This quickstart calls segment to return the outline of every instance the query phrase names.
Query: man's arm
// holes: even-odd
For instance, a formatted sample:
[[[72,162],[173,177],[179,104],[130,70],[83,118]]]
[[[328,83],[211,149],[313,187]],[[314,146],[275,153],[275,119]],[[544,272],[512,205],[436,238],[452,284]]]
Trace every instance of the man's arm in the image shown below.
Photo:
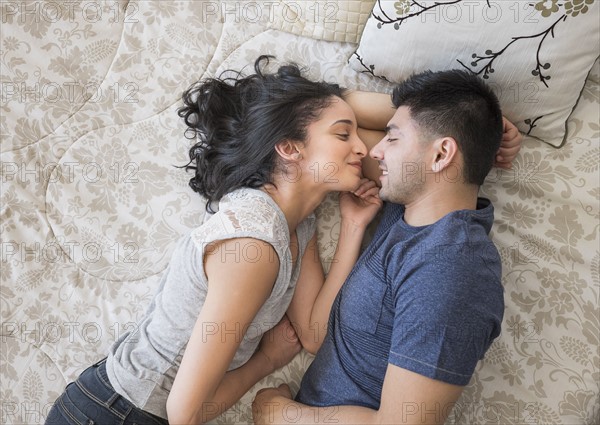
[[[499,168],[510,169],[512,168],[512,163],[520,150],[522,141],[522,136],[515,125],[507,119],[503,117],[503,134],[500,148],[495,159],[494,165]]]
[[[352,107],[357,119],[359,136],[370,151],[385,135],[384,130],[396,111],[393,105],[389,94],[359,91],[347,91],[344,95],[344,100]],[[495,159],[494,165],[499,168],[508,169],[512,168],[512,163],[520,150],[522,142],[522,136],[516,126],[507,119],[503,117],[503,134],[500,148]],[[378,162],[368,156],[363,159],[363,172],[364,176],[374,181],[379,182],[380,171]]]
[[[343,96],[344,100],[351,106],[356,116],[358,127],[363,129],[383,131],[387,127],[388,123],[397,111],[392,102],[391,95],[382,93],[361,91],[353,91],[347,90]]]
[[[256,424],[322,424],[326,423],[347,424],[443,424],[450,413],[464,387],[438,381],[388,363],[382,390],[382,396],[379,411],[359,406],[346,406],[312,407],[293,401],[287,387],[263,389],[258,393],[253,403],[253,416]]]

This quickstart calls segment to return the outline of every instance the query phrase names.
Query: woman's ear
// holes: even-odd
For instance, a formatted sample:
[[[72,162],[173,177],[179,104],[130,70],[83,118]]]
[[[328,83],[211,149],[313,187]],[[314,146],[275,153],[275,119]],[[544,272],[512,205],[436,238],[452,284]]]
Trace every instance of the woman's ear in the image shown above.
[[[435,140],[433,143],[433,149],[432,153],[433,157],[431,168],[433,172],[440,172],[447,168],[452,162],[457,160],[459,152],[458,146],[456,140],[451,137],[445,137]]]
[[[294,162],[298,161],[302,159],[302,155],[300,151],[302,147],[298,143],[287,140],[276,144],[275,149],[279,156],[286,161],[290,162]]]

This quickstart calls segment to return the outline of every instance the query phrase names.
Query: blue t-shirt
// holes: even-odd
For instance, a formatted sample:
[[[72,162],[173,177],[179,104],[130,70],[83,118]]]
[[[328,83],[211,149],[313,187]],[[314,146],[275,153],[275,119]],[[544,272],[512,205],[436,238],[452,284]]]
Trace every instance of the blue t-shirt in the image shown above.
[[[404,222],[404,206],[386,204],[381,222],[371,243],[358,261],[339,293],[333,305],[324,342],[304,377],[296,400],[313,406],[356,405],[379,409],[382,386],[388,363],[434,379],[457,385],[467,385],[476,365],[499,333],[504,309],[500,256],[488,235],[493,222],[493,207],[487,199],[479,198],[476,210],[463,210],[452,212],[433,224],[421,227],[413,227]]]

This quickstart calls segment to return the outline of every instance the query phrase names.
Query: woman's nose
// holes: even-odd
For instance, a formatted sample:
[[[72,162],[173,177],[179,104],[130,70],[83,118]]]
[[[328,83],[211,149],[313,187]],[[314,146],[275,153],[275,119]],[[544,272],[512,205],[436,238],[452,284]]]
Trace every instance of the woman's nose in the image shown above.
[[[355,152],[364,158],[367,154],[367,148],[365,144],[357,135],[356,140],[354,146],[354,152]]]

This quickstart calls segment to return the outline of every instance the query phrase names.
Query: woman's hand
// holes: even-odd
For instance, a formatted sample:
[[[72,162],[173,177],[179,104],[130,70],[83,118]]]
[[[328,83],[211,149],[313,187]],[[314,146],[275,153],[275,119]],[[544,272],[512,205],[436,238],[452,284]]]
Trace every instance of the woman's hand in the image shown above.
[[[512,162],[515,158],[520,150],[522,141],[522,136],[514,124],[505,118],[503,116],[503,134],[501,144],[495,159],[494,165],[499,168],[508,169],[512,169]]]
[[[262,353],[267,359],[271,365],[272,372],[288,364],[300,351],[302,347],[299,339],[287,316],[284,315],[282,319],[276,326],[265,333],[262,337],[258,352]]]
[[[366,227],[373,219],[382,205],[382,201],[379,197],[379,189],[374,181],[364,178],[360,182],[359,187],[353,192],[346,192],[340,193],[339,199],[341,215],[342,219],[351,222],[360,227]]]

